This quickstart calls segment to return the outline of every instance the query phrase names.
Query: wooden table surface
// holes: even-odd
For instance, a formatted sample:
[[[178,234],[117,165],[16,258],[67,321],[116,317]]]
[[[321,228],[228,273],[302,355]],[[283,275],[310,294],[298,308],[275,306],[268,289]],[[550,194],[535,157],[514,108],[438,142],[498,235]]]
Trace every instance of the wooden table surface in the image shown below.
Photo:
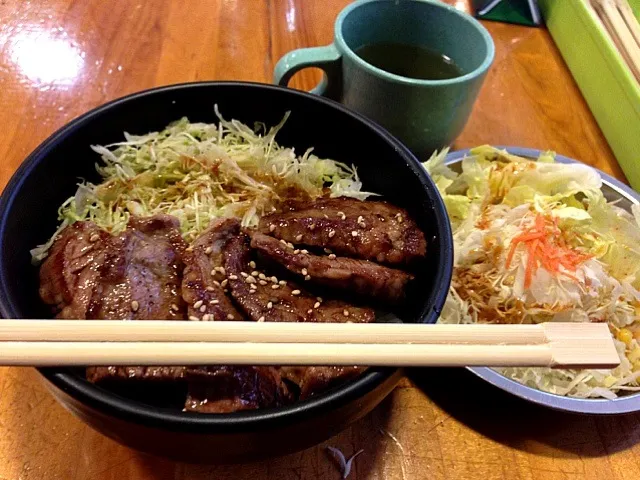
[[[325,444],[284,458],[243,466],[196,466],[176,463],[131,451],[91,430],[59,406],[47,392],[34,369],[0,368],[0,480],[107,479],[339,479],[339,474],[324,447],[337,446],[347,454],[363,448],[349,479],[623,479],[640,478],[639,415],[605,418],[571,416],[534,407],[487,386],[462,370],[426,370],[411,372],[398,388],[371,414]],[[47,136],[74,117],[108,100],[149,87],[194,80],[235,79],[269,82],[275,61],[290,49],[330,43],[334,18],[348,0],[158,0],[148,1],[0,0],[0,186],[4,186],[21,161]],[[487,143],[551,149],[589,163],[621,179],[625,179],[547,30],[486,22],[496,44],[496,57],[467,127],[454,145],[461,148]],[[308,71],[295,76],[293,86],[308,89],[318,80],[317,72]],[[466,1],[449,2],[462,9],[469,8]]]

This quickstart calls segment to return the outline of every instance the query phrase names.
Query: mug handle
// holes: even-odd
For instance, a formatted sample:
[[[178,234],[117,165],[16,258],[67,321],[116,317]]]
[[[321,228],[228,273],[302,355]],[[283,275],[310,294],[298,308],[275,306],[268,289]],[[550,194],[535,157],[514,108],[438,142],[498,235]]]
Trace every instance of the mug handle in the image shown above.
[[[299,71],[305,68],[314,67],[321,68],[324,72],[323,77],[319,84],[309,92],[319,95],[325,96],[339,101],[341,91],[342,73],[341,74],[342,65],[340,53],[333,44],[327,46],[299,49],[290,52],[284,55],[277,63],[274,70],[274,83],[281,86],[287,86],[292,76]]]

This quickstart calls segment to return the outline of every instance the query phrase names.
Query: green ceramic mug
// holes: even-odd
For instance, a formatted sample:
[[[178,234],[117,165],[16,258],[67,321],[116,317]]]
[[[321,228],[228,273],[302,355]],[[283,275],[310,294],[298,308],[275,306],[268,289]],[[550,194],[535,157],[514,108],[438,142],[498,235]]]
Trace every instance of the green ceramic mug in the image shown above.
[[[494,44],[487,30],[472,17],[438,1],[426,0],[361,0],[348,5],[336,18],[334,43],[328,46],[301,49],[290,52],[280,59],[275,68],[274,83],[286,86],[295,72],[308,67],[320,67],[325,73],[321,82],[312,92],[334,99],[378,122],[424,159],[435,150],[451,144],[465,126],[481,86],[494,57]],[[360,47],[377,43],[397,43],[421,46],[450,57],[461,70],[462,76],[444,80],[423,80],[396,75],[378,68],[364,61],[354,52]]]

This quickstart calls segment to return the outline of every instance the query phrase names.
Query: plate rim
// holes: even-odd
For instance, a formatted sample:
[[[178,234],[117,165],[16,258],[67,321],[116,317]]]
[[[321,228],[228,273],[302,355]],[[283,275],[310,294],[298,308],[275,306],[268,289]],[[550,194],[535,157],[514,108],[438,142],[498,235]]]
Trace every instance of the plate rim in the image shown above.
[[[508,378],[488,367],[466,367],[466,369],[495,387],[534,404],[561,411],[581,414],[610,415],[630,413],[640,411],[640,392],[615,399],[595,399],[568,397],[542,391],[530,387]],[[636,204],[640,204],[640,195],[622,182],[594,167],[564,155],[556,154],[555,158],[557,162],[569,164],[574,163],[586,165],[594,169],[602,177],[602,182],[621,196]],[[530,158],[537,158],[544,150],[528,148],[498,145],[491,145],[514,155]],[[471,149],[463,149],[450,152],[446,155],[445,164],[450,165],[459,161],[469,154]]]

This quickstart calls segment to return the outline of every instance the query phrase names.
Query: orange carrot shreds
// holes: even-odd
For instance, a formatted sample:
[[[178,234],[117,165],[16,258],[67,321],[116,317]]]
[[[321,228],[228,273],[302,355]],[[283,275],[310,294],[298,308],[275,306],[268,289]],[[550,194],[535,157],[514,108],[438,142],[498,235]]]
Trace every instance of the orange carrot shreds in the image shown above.
[[[517,248],[520,244],[524,245],[527,251],[527,256],[524,287],[529,288],[534,274],[539,266],[553,274],[561,274],[578,282],[578,278],[570,273],[575,272],[580,264],[592,257],[573,249],[567,245],[558,226],[558,218],[550,218],[541,214],[537,214],[533,225],[512,239],[506,260],[506,268],[510,266]]]

